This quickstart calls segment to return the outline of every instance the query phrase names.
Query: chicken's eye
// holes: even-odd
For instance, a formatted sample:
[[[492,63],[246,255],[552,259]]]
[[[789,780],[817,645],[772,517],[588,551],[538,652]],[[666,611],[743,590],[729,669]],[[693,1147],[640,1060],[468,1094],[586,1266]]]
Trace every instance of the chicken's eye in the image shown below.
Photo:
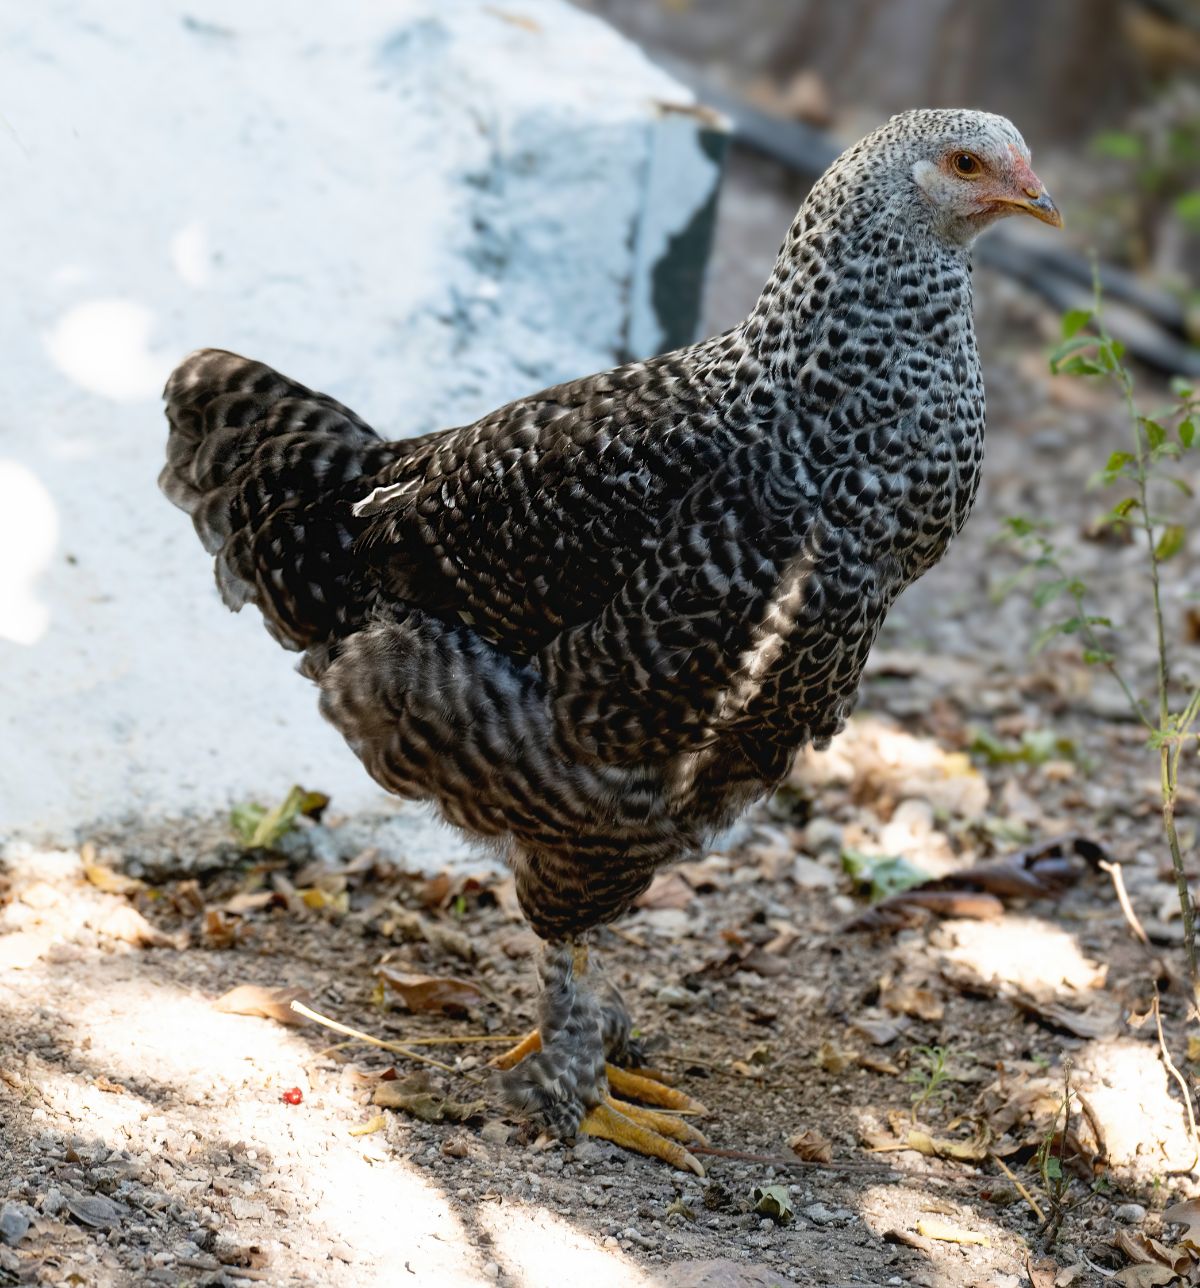
[[[980,163],[976,157],[969,153],[963,152],[955,155],[953,159],[953,165],[958,174],[967,177],[973,177],[979,174],[981,169]]]

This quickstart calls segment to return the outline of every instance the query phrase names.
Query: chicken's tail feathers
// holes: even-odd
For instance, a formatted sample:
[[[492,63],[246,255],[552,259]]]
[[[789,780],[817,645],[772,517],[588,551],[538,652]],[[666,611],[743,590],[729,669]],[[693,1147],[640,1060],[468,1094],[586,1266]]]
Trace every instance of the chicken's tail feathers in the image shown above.
[[[370,490],[370,478],[393,460],[397,452],[356,415],[334,399],[312,391],[264,365],[225,351],[206,349],[190,354],[169,377],[164,393],[169,430],[166,462],[158,480],[166,496],[190,515],[202,544],[215,558],[216,580],[225,603],[235,611],[250,602],[260,608],[269,631],[285,648],[302,649],[348,631],[369,612],[373,595],[365,572],[352,550],[364,524],[353,512],[353,503]]]

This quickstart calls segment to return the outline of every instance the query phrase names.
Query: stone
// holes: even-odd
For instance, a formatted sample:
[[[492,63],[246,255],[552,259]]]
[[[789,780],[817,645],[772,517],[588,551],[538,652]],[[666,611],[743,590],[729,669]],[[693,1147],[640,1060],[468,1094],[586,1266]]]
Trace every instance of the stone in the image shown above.
[[[0,1242],[14,1247],[27,1233],[32,1222],[33,1213],[26,1205],[7,1201],[0,1210]]]

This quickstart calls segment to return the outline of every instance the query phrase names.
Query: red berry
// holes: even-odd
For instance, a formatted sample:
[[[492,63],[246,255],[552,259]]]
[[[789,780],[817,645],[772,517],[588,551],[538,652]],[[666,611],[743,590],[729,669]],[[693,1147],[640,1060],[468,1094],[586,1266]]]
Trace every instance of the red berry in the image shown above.
[[[298,1105],[302,1103],[303,1099],[303,1093],[299,1087],[292,1087],[282,1093],[281,1100],[290,1105]]]

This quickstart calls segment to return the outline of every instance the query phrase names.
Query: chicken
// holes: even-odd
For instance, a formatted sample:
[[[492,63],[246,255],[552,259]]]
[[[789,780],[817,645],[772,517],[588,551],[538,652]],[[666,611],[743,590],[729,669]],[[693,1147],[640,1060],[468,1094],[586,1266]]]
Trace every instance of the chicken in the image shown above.
[[[845,724],[871,644],[895,596],[938,560],[966,519],[976,493],[983,451],[984,397],[972,321],[969,245],[984,226],[1013,211],[1062,224],[1012,123],[981,111],[921,110],[898,115],[841,156],[811,190],[786,238],[773,273],[749,318],[730,331],[690,347],[553,387],[506,405],[468,427],[386,442],[346,407],[255,362],[222,351],[198,351],[178,366],[165,390],[170,431],[161,488],[191,516],[230,609],[251,604],[320,690],[320,706],[377,782],[400,797],[433,802],[450,823],[505,850],[526,919],[545,941],[538,1032],[507,1061],[502,1086],[509,1104],[560,1138],[589,1130],[699,1170],[675,1118],[612,1101],[609,1087],[676,1109],[700,1108],[616,1069],[628,1052],[629,1018],[614,991],[592,987],[584,969],[586,932],[625,912],[661,866],[685,856],[782,780],[803,744],[825,745]]]

